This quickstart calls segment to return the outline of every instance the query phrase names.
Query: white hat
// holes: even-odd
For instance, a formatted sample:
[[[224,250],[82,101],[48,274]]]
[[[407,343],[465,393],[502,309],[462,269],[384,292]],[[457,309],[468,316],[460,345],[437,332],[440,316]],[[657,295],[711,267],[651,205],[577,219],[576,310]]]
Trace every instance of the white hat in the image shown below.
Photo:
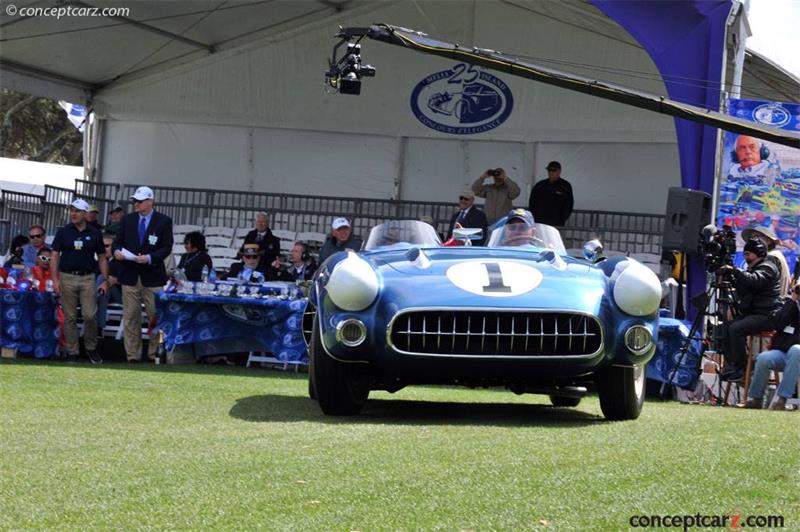
[[[331,225],[332,229],[336,230],[343,227],[352,227],[347,219],[343,217],[339,217],[339,218],[334,219]]]
[[[83,211],[87,212],[89,209],[89,205],[85,200],[81,199],[76,199],[71,203],[71,207],[75,208],[76,210]]]
[[[154,195],[153,191],[150,187],[144,186],[140,186],[131,197],[131,199],[142,201],[149,199],[153,199]]]

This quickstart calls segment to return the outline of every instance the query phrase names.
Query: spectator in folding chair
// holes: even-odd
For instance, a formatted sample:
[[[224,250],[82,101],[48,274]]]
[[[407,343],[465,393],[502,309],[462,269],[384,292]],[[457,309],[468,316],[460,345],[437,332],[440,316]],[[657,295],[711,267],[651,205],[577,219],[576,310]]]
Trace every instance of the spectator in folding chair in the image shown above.
[[[112,253],[112,248],[114,239],[114,235],[104,235],[103,240],[106,258],[108,262],[108,289],[105,294],[98,295],[98,310],[97,315],[98,329],[101,335],[106,324],[107,320],[108,304],[122,304],[122,297],[121,286],[119,282],[120,269],[121,263],[115,259]],[[97,281],[98,287],[104,279],[98,272]]]
[[[340,217],[333,220],[331,227],[331,234],[322,245],[319,252],[319,259],[320,263],[324,262],[327,258],[336,253],[350,249],[358,252],[362,246],[362,240],[353,234],[350,222],[345,217]]]
[[[281,269],[277,276],[278,280],[292,282],[310,280],[318,268],[308,250],[308,246],[303,242],[296,242],[291,250],[289,255],[290,263],[287,267]],[[273,265],[273,269],[279,266],[277,258]]]
[[[140,186],[131,197],[135,212],[124,216],[112,247],[115,259],[121,263],[119,280],[122,285],[124,342],[128,362],[140,362],[142,358],[141,329],[141,305],[144,304],[149,324],[155,320],[155,294],[162,290],[168,279],[165,266],[165,260],[171,254],[173,245],[173,231],[171,218],[164,214],[154,210],[154,193],[150,187]],[[152,337],[148,349],[148,359],[154,360],[158,346]]]
[[[265,269],[260,265],[261,252],[257,243],[248,243],[243,245],[242,252],[242,261],[233,264],[229,270],[222,278],[224,280],[236,279],[250,283],[260,283],[266,280],[271,280],[275,278],[274,274],[267,274],[274,269],[270,266]]]
[[[245,237],[243,245],[239,252],[239,256],[243,254],[245,244],[257,244],[260,254],[259,266],[262,271],[266,272],[272,263],[280,254],[280,239],[273,234],[269,227],[269,219],[266,212],[259,212],[256,216],[254,222],[255,227]]]
[[[70,206],[70,223],[58,230],[53,241],[50,268],[54,275],[54,291],[59,294],[64,316],[64,331],[68,360],[76,361],[79,355],[79,336],[77,324],[78,307],[80,304],[84,333],[84,343],[89,360],[95,364],[103,362],[96,350],[97,344],[97,292],[105,293],[108,284],[104,281],[98,287],[95,281],[95,272],[97,267],[105,279],[108,275],[108,265],[104,252],[101,232],[86,222],[86,213],[89,207],[83,199],[76,199]]]
[[[29,242],[23,246],[23,262],[26,267],[31,268],[37,265],[37,259],[39,252],[45,245],[46,229],[40,225],[34,225],[29,228],[28,232]]]
[[[31,270],[31,274],[34,282],[34,286],[41,292],[47,291],[47,282],[50,281],[53,285],[53,277],[50,269],[51,253],[51,248],[44,246],[38,250],[36,265]]]
[[[200,231],[194,231],[185,235],[183,244],[187,253],[182,255],[178,265],[178,269],[183,270],[187,280],[193,282],[198,282],[202,280],[202,271],[205,266],[210,273],[213,267],[212,259],[207,252],[205,236]]]
[[[800,374],[800,284],[796,284],[794,288],[790,299],[786,300],[775,316],[775,327],[778,332],[773,339],[771,349],[757,355],[752,381],[748,391],[748,401],[743,405],[738,405],[747,408],[761,409],[762,405],[764,392],[767,386],[770,370],[783,371],[783,377],[776,391],[776,399],[769,408],[775,410],[785,410],[787,400],[794,396]]]

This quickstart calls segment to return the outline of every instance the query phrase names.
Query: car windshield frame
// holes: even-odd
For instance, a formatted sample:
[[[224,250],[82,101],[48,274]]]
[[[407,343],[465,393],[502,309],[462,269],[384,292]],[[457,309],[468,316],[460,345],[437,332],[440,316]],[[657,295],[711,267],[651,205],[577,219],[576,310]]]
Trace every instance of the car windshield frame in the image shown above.
[[[432,247],[441,247],[442,243],[435,229],[427,223],[417,220],[392,220],[377,225],[372,228],[364,247],[364,251],[389,248]]]
[[[522,248],[551,249],[559,255],[566,256],[567,252],[557,228],[543,223],[533,223],[534,235],[533,239],[531,243],[513,246],[503,245],[499,243],[504,241],[504,236],[506,224],[499,226],[493,230],[487,244],[488,248]]]

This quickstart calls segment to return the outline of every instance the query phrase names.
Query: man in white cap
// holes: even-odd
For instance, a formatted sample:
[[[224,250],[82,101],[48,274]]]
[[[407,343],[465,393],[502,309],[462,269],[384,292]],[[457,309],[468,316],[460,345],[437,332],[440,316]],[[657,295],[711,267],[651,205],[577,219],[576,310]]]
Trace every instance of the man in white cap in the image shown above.
[[[173,244],[172,220],[167,216],[154,210],[154,195],[152,189],[146,186],[140,186],[131,197],[135,211],[124,216],[112,247],[115,259],[120,261],[119,282],[122,286],[124,342],[128,362],[140,362],[142,357],[141,342],[141,305],[144,304],[148,320],[152,324],[155,318],[155,294],[162,290],[168,279],[164,262],[171,253]],[[153,359],[158,347],[157,343],[151,338],[148,351],[148,358]]]
[[[58,230],[52,243],[51,264],[55,292],[60,293],[60,300],[64,315],[64,332],[69,360],[76,361],[79,355],[79,335],[77,325],[78,305],[80,304],[84,327],[84,344],[88,358],[94,364],[101,363],[102,359],[96,351],[97,343],[97,292],[104,294],[108,288],[108,266],[104,251],[102,233],[86,222],[86,215],[90,205],[82,199],[75,199],[70,206],[70,223]],[[97,286],[94,272],[98,267],[103,280]]]
[[[350,222],[345,217],[339,217],[334,219],[331,225],[331,235],[327,238],[319,252],[319,258],[320,264],[333,254],[348,249],[359,251],[362,246],[362,240],[358,237],[353,235]]]

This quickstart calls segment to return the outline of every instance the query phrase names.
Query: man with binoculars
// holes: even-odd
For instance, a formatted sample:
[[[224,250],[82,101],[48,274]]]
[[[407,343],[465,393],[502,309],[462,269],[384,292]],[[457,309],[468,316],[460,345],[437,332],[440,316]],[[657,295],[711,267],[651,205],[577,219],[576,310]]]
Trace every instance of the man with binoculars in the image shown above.
[[[471,188],[476,197],[485,198],[484,210],[487,220],[488,226],[492,224],[512,209],[512,201],[519,196],[521,191],[519,186],[508,176],[503,168],[496,168],[487,170],[472,183]]]
[[[740,270],[728,265],[722,266],[717,273],[723,275],[729,275],[736,289],[737,309],[741,316],[723,324],[724,336],[726,340],[724,369],[721,376],[723,380],[740,381],[744,375],[746,360],[746,336],[773,329],[773,322],[771,316],[780,306],[782,293],[779,269],[773,261],[767,259],[767,247],[759,240],[754,238],[747,241],[744,247],[744,257],[747,264],[747,270]]]

